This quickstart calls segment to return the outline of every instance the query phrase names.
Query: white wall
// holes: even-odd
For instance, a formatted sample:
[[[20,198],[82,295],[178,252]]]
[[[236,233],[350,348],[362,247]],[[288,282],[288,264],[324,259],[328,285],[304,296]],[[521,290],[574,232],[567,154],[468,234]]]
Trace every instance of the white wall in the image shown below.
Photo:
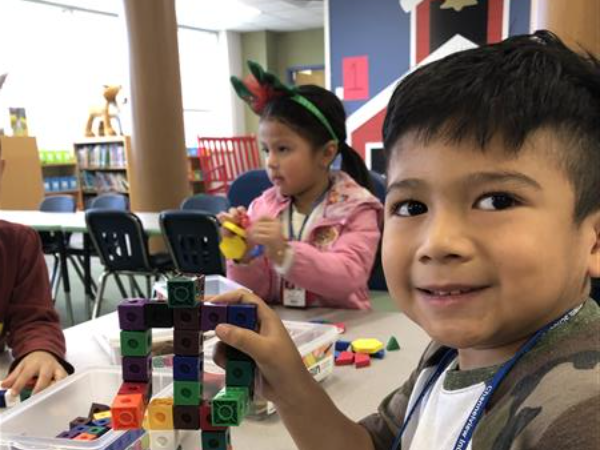
[[[81,12],[64,11],[60,8],[16,0],[0,0],[0,73],[9,72],[8,79],[0,93],[0,125],[9,133],[8,107],[26,107],[30,134],[37,137],[39,147],[49,149],[71,148],[71,143],[83,136],[89,106],[103,103],[102,88],[103,84],[122,84],[127,98],[129,79],[126,30],[122,18]],[[224,91],[230,68],[227,58],[223,58],[222,47],[217,33],[180,29],[179,39],[186,145],[195,147],[197,135],[229,135],[234,129],[230,103],[224,101]],[[122,120],[126,134],[131,132],[130,108],[126,106],[122,112]]]

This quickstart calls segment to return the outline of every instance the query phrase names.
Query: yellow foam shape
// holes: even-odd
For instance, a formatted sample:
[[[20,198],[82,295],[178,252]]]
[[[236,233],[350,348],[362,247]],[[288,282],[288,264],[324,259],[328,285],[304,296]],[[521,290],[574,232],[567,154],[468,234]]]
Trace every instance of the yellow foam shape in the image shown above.
[[[104,412],[100,412],[93,415],[94,420],[111,419],[112,417],[111,411],[102,411]]]
[[[244,229],[237,225],[231,222],[227,221],[225,221],[222,225],[222,227],[230,231],[236,235],[241,237],[242,238],[246,238],[246,232]]]
[[[376,339],[359,339],[352,341],[351,346],[352,344],[352,350],[357,353],[372,354],[376,353],[384,348],[384,344],[380,341]]]
[[[247,246],[245,240],[238,236],[233,236],[231,237],[224,237],[221,242],[219,246],[221,251],[225,257],[225,258],[234,260],[242,258],[246,252]]]

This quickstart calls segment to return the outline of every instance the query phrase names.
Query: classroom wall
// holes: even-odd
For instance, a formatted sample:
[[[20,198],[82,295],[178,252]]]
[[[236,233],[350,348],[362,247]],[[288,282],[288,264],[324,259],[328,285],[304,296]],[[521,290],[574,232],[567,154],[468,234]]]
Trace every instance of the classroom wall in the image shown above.
[[[287,71],[289,67],[325,65],[324,29],[312,29],[295,32],[280,32],[264,31],[241,33],[241,49],[243,64],[243,76],[248,76],[246,61],[251,60],[256,61],[269,71],[275,73],[282,81],[287,82]],[[246,133],[256,134],[258,126],[258,118],[247,106],[244,113]]]
[[[488,42],[496,42],[507,36],[528,33],[530,29],[531,0],[482,0],[473,6],[466,6],[460,12],[443,8],[447,0],[326,0],[326,31],[328,39],[328,68],[330,88],[342,98],[349,117],[347,125],[351,145],[364,156],[368,156],[368,147],[381,142],[381,126],[385,112],[385,106],[397,81],[420,62],[431,56],[436,57]],[[366,77],[358,77],[368,81],[357,84],[365,87],[366,94],[358,99],[349,99],[344,91],[344,60],[351,57],[367,57]],[[353,74],[349,70],[348,79]]]

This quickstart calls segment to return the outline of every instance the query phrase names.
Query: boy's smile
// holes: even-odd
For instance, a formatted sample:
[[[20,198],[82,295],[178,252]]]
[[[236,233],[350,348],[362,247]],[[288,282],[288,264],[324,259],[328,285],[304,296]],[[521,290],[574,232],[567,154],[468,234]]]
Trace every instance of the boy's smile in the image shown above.
[[[544,131],[529,137],[518,156],[506,154],[501,139],[493,139],[485,153],[469,140],[457,144],[436,140],[425,143],[411,135],[402,137],[392,149],[388,173],[389,192],[386,201],[386,220],[383,245],[383,264],[390,291],[405,313],[424,328],[433,339],[446,345],[461,349],[461,367],[491,365],[507,359],[523,340],[547,323],[583,301],[586,295],[586,279],[592,272],[599,214],[593,214],[577,225],[573,219],[575,195],[565,171],[561,168],[552,146],[561,145],[559,140]]]

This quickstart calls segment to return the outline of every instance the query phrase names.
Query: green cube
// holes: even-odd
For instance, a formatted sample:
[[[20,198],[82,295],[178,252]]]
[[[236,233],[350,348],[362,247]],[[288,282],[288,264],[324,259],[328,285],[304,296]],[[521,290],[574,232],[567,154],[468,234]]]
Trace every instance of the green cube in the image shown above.
[[[168,304],[170,308],[192,307],[196,305],[196,284],[193,279],[185,277],[179,277],[168,280],[167,284],[168,298]]]
[[[182,381],[174,380],[174,404],[177,405],[198,406],[202,403],[203,386],[201,381]]]
[[[202,450],[229,450],[231,443],[230,431],[227,429],[223,431],[202,431]]]
[[[239,426],[248,412],[249,406],[249,393],[248,388],[242,387],[225,387],[212,399],[212,426]]]
[[[227,361],[226,366],[226,385],[234,387],[246,387],[251,388],[254,383],[254,363],[250,361]]]
[[[33,388],[28,388],[26,387],[21,390],[19,395],[20,401],[24,401],[28,399],[32,394]]]
[[[122,356],[146,356],[151,353],[152,341],[152,333],[150,329],[145,331],[121,331],[121,352]]]

